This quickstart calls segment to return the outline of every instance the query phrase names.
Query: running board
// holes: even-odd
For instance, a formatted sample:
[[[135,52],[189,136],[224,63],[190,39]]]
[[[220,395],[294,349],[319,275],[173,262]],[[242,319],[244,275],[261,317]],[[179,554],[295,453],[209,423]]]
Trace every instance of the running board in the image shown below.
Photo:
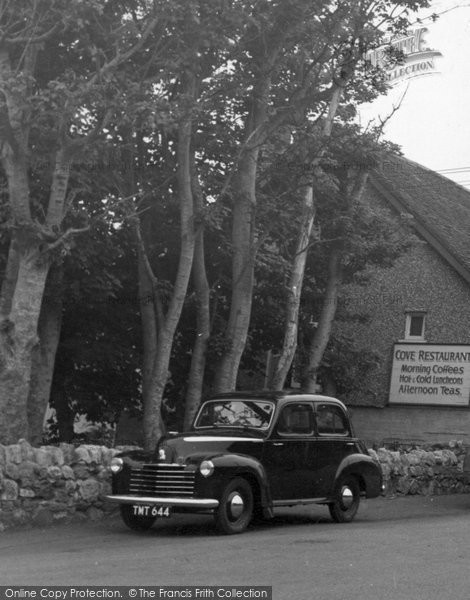
[[[276,500],[272,502],[273,507],[292,506],[302,505],[317,504],[327,503],[328,499],[325,497],[323,498],[300,499],[280,500]]]

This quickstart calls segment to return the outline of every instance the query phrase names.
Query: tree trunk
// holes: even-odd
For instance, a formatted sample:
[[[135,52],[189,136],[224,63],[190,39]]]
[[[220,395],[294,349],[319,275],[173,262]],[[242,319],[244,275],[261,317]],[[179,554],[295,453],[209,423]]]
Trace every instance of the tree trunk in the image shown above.
[[[27,407],[30,388],[33,354],[38,341],[37,331],[40,311],[49,265],[48,260],[40,256],[39,248],[34,243],[24,243],[19,251],[19,257],[17,278],[9,315],[0,323],[0,413],[3,417],[0,421],[0,442],[4,444],[16,443],[20,438],[28,439],[29,434],[28,427]]]
[[[206,362],[206,354],[210,333],[210,292],[205,265],[204,244],[204,231],[202,227],[198,232],[196,237],[195,252],[193,267],[193,278],[197,301],[196,336],[193,347],[186,399],[184,419],[184,430],[189,429],[201,400]]]
[[[233,231],[232,238],[234,251],[232,273],[232,289],[230,314],[225,334],[227,349],[222,358],[217,370],[214,387],[217,392],[225,392],[235,389],[239,365],[246,343],[251,315],[254,280],[254,264],[255,258],[254,239],[255,201],[251,201],[249,197],[245,196],[237,200],[233,213]]]
[[[332,327],[336,312],[338,298],[339,288],[341,284],[341,261],[342,253],[340,247],[334,247],[331,252],[329,259],[328,272],[328,279],[322,308],[317,328],[313,337],[309,352],[307,365],[304,371],[302,379],[302,387],[305,392],[315,393],[316,389],[317,373],[325,350],[329,341]]]
[[[303,190],[303,208],[299,231],[298,241],[289,282],[286,315],[286,321],[283,345],[276,369],[269,386],[273,390],[282,390],[297,349],[298,333],[298,320],[301,295],[310,239],[315,217],[315,211],[313,199],[313,190],[312,185],[306,185]]]
[[[240,361],[245,348],[251,315],[254,280],[255,248],[256,184],[259,151],[266,138],[264,127],[267,121],[267,108],[271,84],[271,74],[261,74],[258,84],[254,88],[251,99],[252,108],[247,118],[245,141],[245,148],[241,155],[233,187],[234,201],[232,221],[232,245],[233,249],[232,268],[232,290],[230,312],[225,334],[226,348],[217,370],[214,386],[216,392],[223,392],[235,389]]]
[[[195,245],[193,197],[191,183],[191,164],[192,106],[195,98],[196,84],[194,75],[188,71],[183,78],[184,98],[187,103],[187,113],[179,124],[176,155],[177,159],[177,170],[176,175],[178,188],[180,211],[180,224],[181,238],[179,262],[171,299],[161,327],[158,332],[157,349],[148,396],[144,402],[144,446],[146,450],[153,450],[158,440],[164,432],[164,426],[161,416],[161,406],[166,385],[173,341],[186,297],[192,266]]]
[[[50,397],[57,347],[59,342],[62,320],[62,291],[61,287],[63,274],[62,267],[52,267],[47,278],[46,288],[39,318],[38,328],[39,344],[34,349],[30,390],[28,401],[28,411],[29,441],[34,445],[40,445],[43,440],[44,419]]]
[[[18,274],[20,255],[20,250],[16,231],[13,231],[10,242],[5,272],[1,287],[0,302],[0,320],[7,318],[10,314],[13,297]]]
[[[296,252],[293,263],[290,277],[286,311],[285,331],[283,345],[276,369],[269,387],[274,390],[280,390],[284,387],[286,378],[295,356],[298,338],[298,320],[303,281],[308,252],[309,243],[315,217],[315,209],[313,201],[313,187],[311,179],[304,187],[302,217],[299,229],[299,235]],[[322,137],[327,140],[330,136],[342,93],[342,86],[336,85],[333,89],[328,106],[328,110],[322,125]],[[314,174],[318,171],[320,162],[326,150],[326,146],[313,158],[307,163]],[[305,154],[308,155],[308,149],[305,149]]]
[[[28,399],[30,395],[34,355],[38,341],[38,326],[47,278],[50,269],[51,261],[47,243],[43,242],[39,231],[42,227],[30,221],[20,221],[29,214],[29,197],[28,182],[22,159],[13,155],[5,158],[3,162],[7,173],[10,199],[16,208],[15,222],[19,224],[11,239],[6,276],[2,286],[0,333],[0,410],[5,417],[0,424],[0,442],[5,443],[13,443],[20,437],[29,439],[30,433],[28,423]],[[54,184],[51,188],[49,201],[54,204],[53,221],[43,227],[45,232],[50,224],[55,232],[59,226],[59,208],[64,206],[68,177],[68,170],[63,152],[58,150],[56,170],[53,175]],[[55,356],[54,343],[50,343],[49,357]],[[53,327],[61,329],[57,322]]]
[[[158,335],[156,356],[149,388],[149,392],[144,405],[144,445],[147,450],[153,450],[158,440],[164,432],[164,425],[161,418],[161,406],[169,372],[169,366],[174,337],[184,303],[190,275],[194,251],[194,237],[192,229],[192,221],[185,217],[182,226],[182,243],[177,278],[169,309],[163,326]],[[186,212],[187,205],[182,208],[182,212]]]
[[[150,402],[149,398],[151,387],[152,374],[156,358],[157,346],[158,329],[156,312],[154,307],[156,300],[154,293],[154,289],[145,265],[144,248],[138,247],[138,254],[139,299],[142,329],[143,356],[142,375],[142,396],[144,405]]]
[[[324,300],[317,329],[314,334],[308,355],[307,364],[302,377],[302,386],[306,392],[315,392],[316,388],[317,373],[330,338],[332,327],[336,313],[339,290],[342,279],[342,268],[341,264],[344,246],[347,236],[343,237],[331,250],[328,267],[328,278]],[[360,169],[357,173],[352,169],[345,191],[348,201],[345,216],[353,218],[354,212],[363,194],[368,176],[368,172]],[[331,380],[328,385],[331,387]]]

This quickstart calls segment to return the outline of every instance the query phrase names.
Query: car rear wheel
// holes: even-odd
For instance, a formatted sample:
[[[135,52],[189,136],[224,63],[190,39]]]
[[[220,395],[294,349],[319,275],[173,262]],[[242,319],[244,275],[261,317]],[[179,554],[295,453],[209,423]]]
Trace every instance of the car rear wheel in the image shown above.
[[[334,521],[338,523],[351,522],[354,518],[358,510],[360,502],[360,490],[358,480],[354,477],[351,476],[340,479],[337,485],[335,493],[335,501],[329,505],[329,512]]]
[[[239,477],[233,479],[227,484],[222,493],[219,505],[215,513],[215,521],[217,529],[222,533],[227,534],[231,534],[240,533],[245,530],[252,518],[254,508],[253,493],[250,484],[244,479]]]
[[[144,531],[150,529],[155,521],[155,517],[151,516],[133,515],[133,505],[121,505],[120,508],[122,518],[125,524],[131,529],[135,531]]]

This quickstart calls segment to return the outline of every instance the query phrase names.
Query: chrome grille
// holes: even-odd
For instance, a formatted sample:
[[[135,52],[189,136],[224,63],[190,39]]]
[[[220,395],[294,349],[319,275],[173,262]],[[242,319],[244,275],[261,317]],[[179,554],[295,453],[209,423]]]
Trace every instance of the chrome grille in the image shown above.
[[[140,468],[133,468],[131,471],[129,492],[133,494],[175,497],[192,497],[194,493],[194,487],[195,471],[186,471],[184,466],[176,465],[154,464],[145,464]]]

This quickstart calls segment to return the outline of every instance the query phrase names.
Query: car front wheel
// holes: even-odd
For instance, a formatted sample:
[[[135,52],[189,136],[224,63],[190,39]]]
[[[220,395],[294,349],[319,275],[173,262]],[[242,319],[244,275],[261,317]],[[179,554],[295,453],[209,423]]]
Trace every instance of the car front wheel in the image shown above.
[[[151,516],[139,516],[133,514],[133,505],[121,505],[120,508],[122,518],[125,524],[131,529],[135,531],[144,531],[150,529],[155,521],[155,517]]]
[[[238,477],[230,481],[223,490],[220,500],[219,506],[215,513],[215,521],[217,529],[222,533],[227,534],[231,534],[240,533],[246,529],[253,516],[253,508],[254,504],[253,497],[253,493],[250,485],[245,479]]]
[[[329,512],[334,521],[338,523],[351,522],[354,518],[358,510],[360,502],[360,490],[358,482],[355,477],[350,476],[340,479],[336,487],[335,496],[335,501],[329,505]]]

